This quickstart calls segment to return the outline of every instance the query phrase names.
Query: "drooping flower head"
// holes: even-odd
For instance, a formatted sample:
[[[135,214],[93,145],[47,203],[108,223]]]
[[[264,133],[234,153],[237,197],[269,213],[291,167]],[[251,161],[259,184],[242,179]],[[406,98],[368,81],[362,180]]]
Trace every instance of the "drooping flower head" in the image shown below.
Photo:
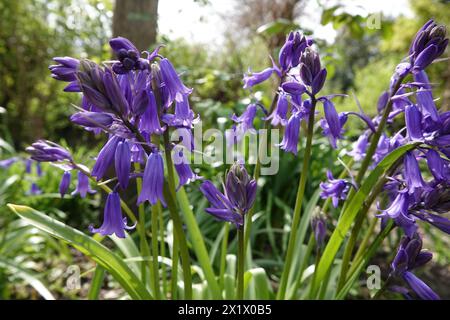
[[[339,200],[345,200],[350,187],[349,183],[343,179],[334,179],[332,172],[328,170],[327,173],[328,182],[320,182],[320,188],[322,189],[321,196],[324,199],[331,197],[333,205],[335,208],[338,206]]]
[[[93,233],[98,233],[104,236],[109,235],[115,234],[118,238],[125,238],[125,230],[129,230],[134,228],[134,226],[131,227],[127,226],[127,220],[122,215],[121,207],[120,198],[117,192],[113,191],[108,195],[105,206],[103,224],[99,228],[95,228],[91,225],[89,230]]]

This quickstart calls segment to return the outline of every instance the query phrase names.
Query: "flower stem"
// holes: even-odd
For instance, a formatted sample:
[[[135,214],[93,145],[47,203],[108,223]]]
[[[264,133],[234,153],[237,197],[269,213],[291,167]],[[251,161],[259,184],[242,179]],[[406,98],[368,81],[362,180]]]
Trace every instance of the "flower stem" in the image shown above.
[[[176,201],[175,180],[173,164],[170,149],[170,139],[167,129],[164,133],[165,156],[166,160],[168,181],[165,182],[165,190],[164,194],[167,204],[174,226],[174,241],[178,240],[178,245],[179,245],[184,281],[185,299],[189,300],[192,299],[192,283],[190,261],[186,237],[183,228],[181,218],[178,212]],[[175,237],[176,232],[176,239]]]
[[[314,122],[316,101],[314,97],[312,97],[310,114],[309,112],[306,144],[304,154],[302,169],[298,187],[291,228],[288,244],[284,267],[281,278],[280,285],[277,296],[277,299],[281,300],[284,299],[286,291],[287,283],[289,276],[296,243],[297,231],[300,221],[300,215],[308,173],[312,149],[312,143],[314,128]]]
[[[244,226],[242,226],[242,227],[238,229],[238,249],[237,260],[238,264],[237,273],[237,286],[236,299],[239,300],[243,300],[244,298],[244,266],[245,260],[244,239]]]
[[[158,217],[160,210],[160,203],[158,202],[157,204],[151,207],[151,233],[152,255],[153,271],[155,299],[159,300],[160,296],[160,285],[158,255],[159,257],[158,248]]]
[[[172,297],[171,295],[172,300],[176,300],[178,295],[178,288],[177,284],[178,280],[178,259],[179,249],[178,240],[176,235],[174,232],[172,251],[173,251],[172,256],[172,266],[171,287],[171,291]]]
[[[220,264],[220,274],[219,278],[220,282],[220,287],[222,291],[224,288],[224,282],[225,284],[224,278],[226,266],[226,259],[228,244],[228,239],[230,226],[229,222],[224,225],[224,233],[221,247]]]

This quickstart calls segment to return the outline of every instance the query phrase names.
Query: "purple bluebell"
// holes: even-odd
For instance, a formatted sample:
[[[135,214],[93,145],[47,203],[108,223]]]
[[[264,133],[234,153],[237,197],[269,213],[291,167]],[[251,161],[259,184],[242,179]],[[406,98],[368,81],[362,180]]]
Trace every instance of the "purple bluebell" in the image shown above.
[[[416,92],[416,97],[418,106],[419,106],[425,119],[429,117],[435,122],[439,122],[439,117],[438,113],[432,94],[431,89],[431,85],[428,79],[426,72],[422,70],[422,71],[417,72],[413,75],[415,82],[420,83],[420,87]]]
[[[106,201],[104,212],[104,217],[102,225],[98,228],[95,228],[91,225],[89,228],[91,233],[98,233],[104,236],[109,235],[115,234],[118,238],[125,238],[125,229],[129,230],[134,228],[134,226],[131,227],[127,226],[127,220],[122,215],[121,205],[120,198],[117,192],[114,191],[109,194]]]
[[[416,233],[410,237],[403,237],[396,255],[391,265],[392,270],[390,275],[394,277],[402,278],[417,295],[420,299],[427,300],[440,300],[439,296],[427,285],[420,279],[412,273],[413,270],[426,264],[432,259],[432,255],[429,251],[422,250],[422,241],[418,235]]]
[[[424,210],[420,210],[418,211],[414,211],[412,214],[421,220],[426,222],[432,225],[442,231],[448,234],[450,234],[450,220],[447,218],[443,216],[436,214],[431,213]],[[447,207],[447,211],[448,213],[448,209]]]
[[[40,162],[37,162],[36,165],[36,173],[38,177],[41,177],[43,174],[42,167]]]
[[[212,207],[205,209],[206,212],[216,217],[217,219],[233,223],[239,228],[243,226],[245,214],[251,209],[255,200],[257,184],[255,180],[250,177],[242,164],[234,164],[231,168],[227,175],[224,187],[225,191],[224,195],[208,180],[207,180],[201,184],[200,189],[212,206]]]
[[[405,108],[405,121],[408,133],[410,140],[415,141],[422,141],[423,139],[422,124],[422,115],[416,105],[411,104]]]
[[[292,95],[301,95],[306,92],[306,87],[302,84],[298,82],[294,81],[287,81],[289,82],[284,82],[281,86],[284,92],[288,93]]]
[[[142,203],[145,201],[149,201],[153,205],[157,204],[158,199],[165,207],[166,205],[165,200],[163,195],[164,179],[164,165],[162,157],[159,151],[156,150],[149,155],[144,171],[142,190],[138,198],[138,204]]]
[[[192,128],[195,121],[194,117],[194,113],[191,109],[189,105],[188,95],[183,95],[180,101],[175,101],[175,110],[174,114],[166,113],[163,117],[163,121],[170,126],[177,127]]]
[[[265,81],[270,78],[270,77],[274,71],[275,70],[271,67],[272,68],[267,68],[260,72],[249,73],[245,75],[244,76],[244,84],[243,88],[246,89],[250,88],[260,83]]]
[[[365,133],[360,136],[359,137],[357,141],[353,144],[353,148],[352,149],[348,154],[348,155],[352,156],[355,161],[360,161],[365,157],[369,141],[368,136],[368,132],[366,131]]]
[[[397,192],[396,198],[392,202],[389,207],[384,210],[381,210],[382,213],[378,215],[378,217],[394,219],[395,223],[405,231],[406,235],[411,236],[416,232],[417,228],[414,217],[411,216],[409,212],[409,207],[410,197],[408,193],[404,190]]]
[[[112,114],[101,112],[93,112],[85,111],[83,112],[78,112],[72,115],[70,119],[73,123],[89,128],[105,128],[110,127],[114,120]]]
[[[105,90],[107,96],[110,101],[113,111],[117,114],[122,115],[126,115],[130,109],[130,107],[122,89],[118,81],[117,77],[110,69],[106,69],[103,78],[103,82]]]
[[[11,157],[6,159],[0,160],[0,168],[6,169],[8,168],[19,160],[19,158],[17,157]]]
[[[64,197],[64,196],[67,192],[69,188],[71,179],[71,172],[69,171],[65,171],[62,176],[59,186],[59,191],[62,198]]]
[[[150,102],[149,99],[149,94],[148,90],[142,89],[137,92],[132,101],[131,108],[132,111],[135,116],[140,116],[146,111],[148,107]]]
[[[26,193],[29,195],[37,195],[42,194],[42,191],[34,181],[31,185],[30,190]]]
[[[117,144],[115,155],[115,168],[117,177],[121,188],[123,189],[127,188],[129,180],[131,164],[131,154],[129,145],[127,141],[122,141]]]
[[[79,194],[81,198],[85,198],[88,193],[92,194],[96,193],[96,191],[91,189],[89,182],[89,178],[83,173],[80,170],[77,175],[78,179],[76,189],[70,194],[73,196]]]
[[[289,103],[286,95],[282,93],[280,93],[279,92],[276,106],[274,110],[265,120],[271,120],[271,124],[272,126],[276,126],[280,125],[285,126],[287,123],[287,116]]]
[[[257,109],[257,105],[252,103],[248,105],[245,111],[239,117],[234,114],[233,114],[231,118],[234,122],[239,124],[241,129],[242,129],[242,133],[244,133],[250,130],[254,130],[253,122],[256,116]]]
[[[324,84],[327,74],[326,68],[321,68],[320,58],[317,52],[312,49],[308,47],[301,56],[300,61],[300,78],[304,84],[310,86],[313,95],[317,94],[322,88]]]
[[[448,44],[448,40],[446,37],[446,30],[445,26],[437,25],[433,20],[429,20],[417,33],[411,45],[409,52],[411,64],[413,65],[413,71],[416,72],[423,70],[444,52]]]
[[[290,32],[284,44],[280,50],[279,55],[279,62],[283,73],[286,73],[290,68],[294,68],[298,66],[302,54],[307,47],[312,45],[312,39],[307,37],[303,35],[299,32]]]
[[[53,142],[46,140],[38,140],[29,147],[26,148],[26,151],[31,155],[31,159],[41,162],[49,162],[68,161],[72,161],[72,157],[69,151],[57,144]]]
[[[110,45],[119,60],[119,62],[114,63],[112,67],[115,73],[119,74],[123,74],[127,73],[132,70],[143,70],[148,69],[149,65],[148,60],[141,58],[138,49],[127,39],[122,37],[118,37],[110,40]]]
[[[314,235],[316,243],[316,248],[320,248],[323,246],[327,231],[326,225],[326,221],[324,219],[321,215],[315,215],[311,220],[311,225]]]
[[[328,169],[327,174],[328,182],[321,182],[319,187],[323,190],[320,195],[322,199],[326,199],[331,197],[333,206],[336,208],[338,206],[339,200],[344,200],[347,198],[347,194],[350,188],[350,184],[343,179],[334,179],[332,172]]]
[[[290,117],[287,123],[282,141],[279,145],[281,149],[287,152],[290,152],[296,155],[298,150],[298,143],[299,139],[300,129],[301,116],[299,112],[294,112]]]
[[[69,84],[65,87],[64,91],[69,92],[80,92],[81,90],[78,84],[76,76],[77,69],[79,65],[80,61],[76,59],[69,57],[54,57],[53,60],[59,64],[49,66],[53,78],[60,81],[69,82]]]
[[[179,181],[178,188],[200,178],[198,175],[193,172],[185,155],[184,154],[183,150],[177,150],[177,152],[174,152],[173,157],[173,163],[179,178]]]
[[[441,181],[445,180],[445,164],[444,160],[440,157],[439,153],[433,149],[429,149],[426,153],[426,157],[428,166],[431,172],[437,181]]]
[[[164,132],[164,128],[161,126],[158,115],[158,110],[154,94],[150,91],[148,92],[149,104],[140,119],[139,126],[140,130],[149,134],[161,134]]]
[[[32,172],[32,167],[33,161],[30,159],[26,159],[25,164],[25,171],[27,174],[31,174]]]
[[[411,194],[417,195],[417,192],[424,191],[422,190],[427,188],[427,187],[422,177],[418,162],[415,155],[411,152],[407,152],[404,157],[404,176],[406,180],[408,191]]]
[[[99,153],[95,164],[92,170],[92,176],[96,177],[97,181],[103,178],[106,173],[107,169],[111,166],[114,160],[116,150],[118,143],[122,140],[116,136],[111,136],[107,142],[103,147]]]
[[[184,95],[189,95],[192,91],[192,89],[187,88],[182,82],[179,76],[171,63],[168,59],[165,58],[160,60],[159,64],[161,75],[164,85],[167,89],[169,95],[168,100],[169,98],[169,106],[174,100],[178,101],[182,101]]]

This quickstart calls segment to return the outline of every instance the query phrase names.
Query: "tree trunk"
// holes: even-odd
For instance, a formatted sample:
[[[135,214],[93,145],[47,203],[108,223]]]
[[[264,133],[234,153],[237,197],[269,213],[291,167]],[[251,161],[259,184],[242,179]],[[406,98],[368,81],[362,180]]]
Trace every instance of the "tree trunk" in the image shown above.
[[[115,37],[120,36],[127,38],[140,50],[149,50],[151,46],[156,43],[157,27],[157,20],[158,16],[157,12],[158,6],[158,0],[116,0],[113,19],[113,34]]]

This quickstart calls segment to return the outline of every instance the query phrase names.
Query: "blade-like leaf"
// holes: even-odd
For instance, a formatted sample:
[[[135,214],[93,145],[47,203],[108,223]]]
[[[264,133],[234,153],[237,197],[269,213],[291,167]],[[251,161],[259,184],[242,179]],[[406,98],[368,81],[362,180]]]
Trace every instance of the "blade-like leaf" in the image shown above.
[[[153,299],[151,295],[133,272],[122,259],[106,247],[80,231],[68,226],[61,222],[29,207],[17,205],[8,204],[8,207],[19,216],[34,226],[48,233],[57,238],[64,240],[81,252],[94,260],[114,277],[127,292],[132,299]]]

